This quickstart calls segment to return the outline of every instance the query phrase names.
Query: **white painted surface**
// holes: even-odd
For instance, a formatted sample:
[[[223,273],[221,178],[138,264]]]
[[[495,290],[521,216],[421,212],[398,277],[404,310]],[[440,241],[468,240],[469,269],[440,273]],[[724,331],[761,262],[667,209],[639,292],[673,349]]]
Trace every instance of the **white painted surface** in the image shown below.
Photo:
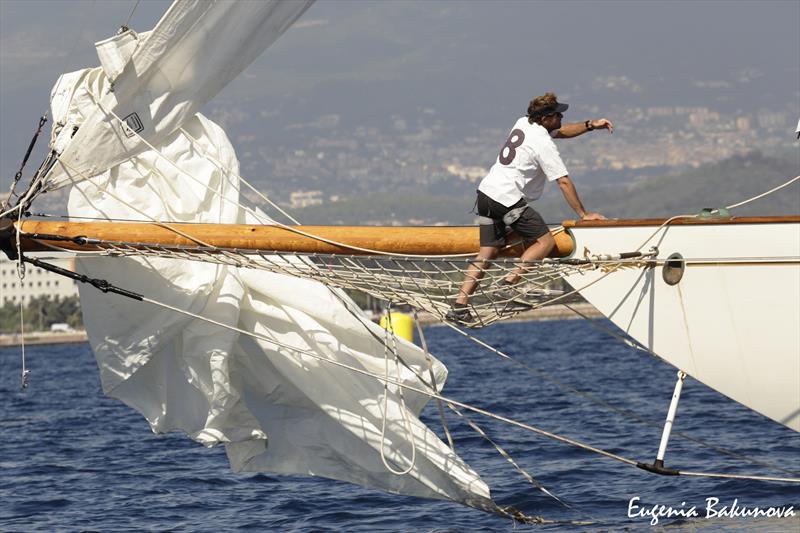
[[[663,359],[698,380],[752,409],[795,430],[800,432],[800,223],[777,224],[729,224],[672,226],[661,230],[641,250],[646,251],[655,244],[659,249],[657,266],[619,269],[604,277],[601,269],[566,277],[568,283],[579,289],[596,280],[601,280],[581,290],[581,294],[619,327]],[[653,226],[572,228],[577,250],[582,256],[586,248],[591,254],[635,251],[657,229]],[[662,261],[677,251],[688,261],[681,282],[671,287],[662,278]],[[718,260],[697,262],[692,261],[703,258]]]

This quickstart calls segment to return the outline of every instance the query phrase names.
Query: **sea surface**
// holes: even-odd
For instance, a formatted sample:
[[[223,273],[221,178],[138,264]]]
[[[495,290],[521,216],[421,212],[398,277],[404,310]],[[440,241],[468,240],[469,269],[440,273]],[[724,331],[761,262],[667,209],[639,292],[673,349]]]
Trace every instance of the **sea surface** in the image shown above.
[[[340,482],[310,477],[231,473],[222,447],[207,449],[180,434],[154,435],[142,417],[120,402],[103,397],[93,356],[87,344],[28,347],[29,388],[20,390],[20,348],[0,349],[0,531],[401,531],[650,531],[652,518],[638,513],[659,504],[687,513],[694,505],[698,518],[660,517],[654,529],[673,531],[800,531],[800,485],[758,481],[659,476],[477,414],[470,417],[542,485],[570,506],[566,507],[530,484],[489,443],[453,415],[447,418],[459,454],[486,479],[497,502],[559,523],[544,525],[524,525],[454,503],[391,495]],[[451,373],[443,393],[450,397],[638,461],[653,462],[676,377],[676,370],[651,356],[632,350],[582,320],[496,324],[475,334],[513,357],[517,363],[500,358],[445,327],[427,327],[426,335],[431,351],[446,363]],[[674,429],[714,446],[708,447],[674,434],[666,455],[667,466],[690,471],[787,476],[791,474],[749,460],[800,472],[800,436],[687,378]],[[794,510],[795,518],[751,518],[707,517],[707,498],[719,499],[714,508]],[[422,416],[442,436],[437,409],[432,402]],[[638,421],[639,417],[656,422],[653,426]]]

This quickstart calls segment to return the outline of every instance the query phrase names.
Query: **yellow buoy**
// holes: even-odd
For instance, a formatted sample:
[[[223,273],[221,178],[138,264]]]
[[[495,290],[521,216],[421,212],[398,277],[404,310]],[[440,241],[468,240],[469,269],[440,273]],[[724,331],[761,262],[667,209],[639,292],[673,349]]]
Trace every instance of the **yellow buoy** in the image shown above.
[[[398,312],[390,312],[391,322],[391,329],[395,335],[408,341],[413,343],[414,335],[414,320],[409,314]],[[389,317],[385,314],[381,317],[380,326],[385,329],[389,329]]]

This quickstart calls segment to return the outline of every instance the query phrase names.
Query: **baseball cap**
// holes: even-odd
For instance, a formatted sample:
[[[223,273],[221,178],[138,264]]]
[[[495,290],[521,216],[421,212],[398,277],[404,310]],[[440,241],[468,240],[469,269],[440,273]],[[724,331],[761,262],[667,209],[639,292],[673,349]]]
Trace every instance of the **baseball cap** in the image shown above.
[[[565,112],[568,108],[569,104],[559,102],[554,98],[554,103],[550,102],[547,104],[537,102],[538,98],[530,102],[528,110],[528,116],[532,118],[537,118],[547,116],[552,114]],[[548,93],[549,96],[552,93]]]

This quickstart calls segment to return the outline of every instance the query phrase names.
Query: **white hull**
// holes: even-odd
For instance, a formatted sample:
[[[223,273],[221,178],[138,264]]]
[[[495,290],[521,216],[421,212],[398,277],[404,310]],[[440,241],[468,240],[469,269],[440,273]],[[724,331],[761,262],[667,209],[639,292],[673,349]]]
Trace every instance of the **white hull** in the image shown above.
[[[607,275],[602,269],[569,276],[565,279],[616,325],[664,360],[732,399],[796,431],[800,431],[800,222],[781,223],[725,223],[670,226],[662,229],[640,249],[644,252],[657,245],[659,251],[655,267],[620,268]],[[621,253],[635,250],[654,233],[658,226],[580,226],[569,228],[575,240],[575,255]],[[683,277],[672,286],[663,279],[664,260],[677,251],[687,260]]]

